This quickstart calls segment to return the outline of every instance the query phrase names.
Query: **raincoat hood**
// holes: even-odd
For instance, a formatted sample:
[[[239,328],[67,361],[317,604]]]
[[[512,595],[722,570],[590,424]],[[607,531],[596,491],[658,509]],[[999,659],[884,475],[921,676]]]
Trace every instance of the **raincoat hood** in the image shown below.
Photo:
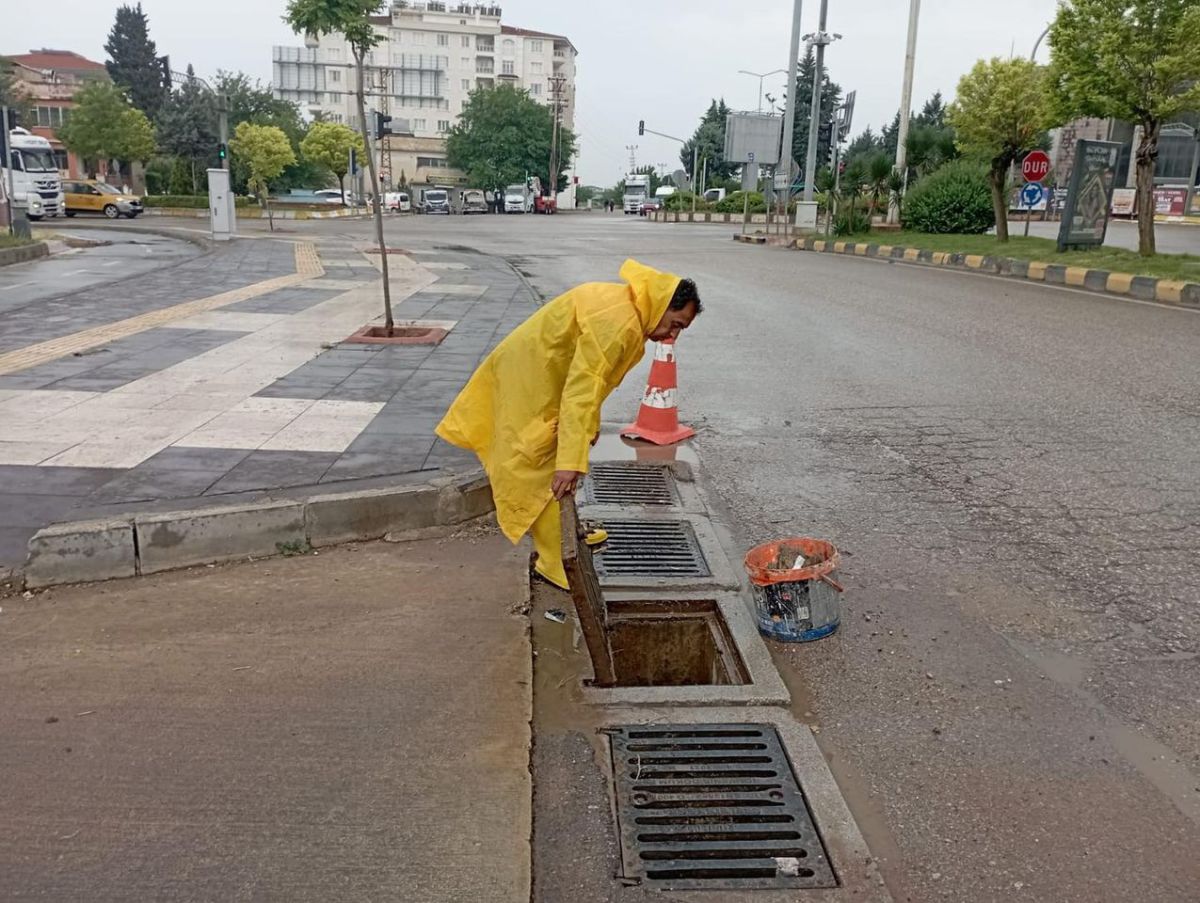
[[[670,273],[662,272],[631,259],[624,262],[619,272],[620,277],[629,284],[642,329],[643,334],[648,335],[658,324],[666,313],[671,300],[682,278]]]

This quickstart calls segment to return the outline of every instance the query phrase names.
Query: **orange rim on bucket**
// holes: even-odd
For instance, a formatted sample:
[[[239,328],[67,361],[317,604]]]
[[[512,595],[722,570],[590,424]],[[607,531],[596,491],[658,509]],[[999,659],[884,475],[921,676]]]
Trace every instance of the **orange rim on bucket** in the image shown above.
[[[821,580],[840,592],[844,589],[829,576],[839,565],[840,557],[836,548],[828,541],[806,537],[797,537],[779,540],[754,547],[745,556],[744,565],[751,582],[759,586],[768,586],[781,583],[809,580]],[[798,568],[781,567],[780,561],[794,560],[801,554],[807,559],[820,558],[817,563]]]

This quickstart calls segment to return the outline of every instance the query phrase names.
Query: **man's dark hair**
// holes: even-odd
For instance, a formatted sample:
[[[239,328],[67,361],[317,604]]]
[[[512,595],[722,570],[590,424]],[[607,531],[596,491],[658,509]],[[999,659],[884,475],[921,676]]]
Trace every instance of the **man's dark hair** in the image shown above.
[[[690,304],[694,304],[697,315],[703,312],[703,306],[696,285],[692,279],[683,278],[679,283],[669,304],[670,310],[682,310]]]

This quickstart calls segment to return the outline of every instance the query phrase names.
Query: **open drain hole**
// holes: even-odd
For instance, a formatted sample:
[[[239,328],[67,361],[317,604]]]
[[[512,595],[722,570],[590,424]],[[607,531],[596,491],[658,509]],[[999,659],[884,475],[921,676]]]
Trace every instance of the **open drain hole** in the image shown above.
[[[838,884],[798,782],[775,727],[767,724],[619,726],[609,730],[624,876],[665,890],[805,888],[831,888]]]
[[[717,605],[714,600],[659,601],[649,600],[640,602],[613,602],[608,605],[608,636],[616,678],[615,686],[623,687],[646,686],[740,685],[749,683],[748,674]],[[684,752],[687,748],[704,749],[704,745],[638,741],[632,751],[647,764],[653,764],[660,753]]]

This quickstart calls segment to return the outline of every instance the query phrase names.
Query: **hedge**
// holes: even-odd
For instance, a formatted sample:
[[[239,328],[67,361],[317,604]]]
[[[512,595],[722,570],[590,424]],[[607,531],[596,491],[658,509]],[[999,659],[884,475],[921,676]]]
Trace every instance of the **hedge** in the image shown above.
[[[190,208],[208,208],[209,200],[207,195],[147,195],[142,198],[145,207]],[[254,206],[256,202],[252,198],[237,196],[235,200],[235,207],[245,207]]]

